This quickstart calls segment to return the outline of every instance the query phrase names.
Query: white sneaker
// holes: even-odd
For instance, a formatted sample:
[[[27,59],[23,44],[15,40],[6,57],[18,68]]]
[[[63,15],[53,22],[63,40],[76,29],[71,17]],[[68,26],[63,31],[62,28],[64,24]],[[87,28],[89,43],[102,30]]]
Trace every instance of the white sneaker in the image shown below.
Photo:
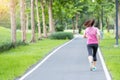
[[[90,71],[92,71],[93,67],[93,62],[91,62],[90,65]]]

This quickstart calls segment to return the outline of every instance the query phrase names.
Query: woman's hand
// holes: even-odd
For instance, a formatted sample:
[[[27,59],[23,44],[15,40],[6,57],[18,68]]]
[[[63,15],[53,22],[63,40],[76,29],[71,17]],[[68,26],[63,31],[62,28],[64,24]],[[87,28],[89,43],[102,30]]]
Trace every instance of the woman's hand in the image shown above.
[[[83,35],[83,38],[87,38],[87,36],[85,35]]]

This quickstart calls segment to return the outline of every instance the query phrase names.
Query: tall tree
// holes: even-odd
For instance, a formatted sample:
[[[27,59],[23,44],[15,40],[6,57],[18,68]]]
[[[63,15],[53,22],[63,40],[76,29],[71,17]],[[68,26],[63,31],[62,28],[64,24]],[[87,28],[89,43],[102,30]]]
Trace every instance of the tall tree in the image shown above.
[[[118,27],[119,25],[118,30],[118,35],[120,39],[120,3],[119,1],[119,5],[118,10],[119,8],[118,12],[119,10],[118,15]]]
[[[53,19],[52,8],[52,4],[53,0],[49,0],[48,7],[49,12],[48,10],[49,18],[49,26],[50,28],[49,32],[51,33],[55,32],[55,29],[53,23]]]
[[[40,0],[40,3],[42,11],[42,15],[43,27],[43,34],[46,39],[47,36],[47,31],[46,27],[45,14],[45,7],[44,3],[45,5],[45,0]]]
[[[31,6],[30,2],[31,4],[30,0],[25,0],[26,2],[25,10],[26,16],[26,31],[30,30],[29,29],[30,19],[31,7],[29,6]]]
[[[29,14],[27,12],[26,17],[26,31],[30,30],[29,29]]]
[[[35,28],[34,15],[34,0],[31,0],[31,23],[32,35],[31,42],[35,42],[36,41],[35,38]]]
[[[38,7],[38,0],[36,0],[36,10],[37,12],[36,11],[37,15],[38,29],[38,39],[40,40],[42,37],[40,24],[40,20]]]
[[[77,31],[78,29],[78,25],[79,17],[79,13],[76,13],[76,24],[75,27]]]
[[[74,16],[72,19],[72,22],[73,34],[75,34],[75,25]]]
[[[22,37],[22,42],[25,42],[26,40],[26,27],[25,14],[25,0],[20,0],[20,4],[21,12],[20,10],[21,20],[21,25]]]
[[[15,0],[10,0],[10,10],[11,22],[11,40],[14,45],[15,45],[16,41],[16,20],[15,7]]]

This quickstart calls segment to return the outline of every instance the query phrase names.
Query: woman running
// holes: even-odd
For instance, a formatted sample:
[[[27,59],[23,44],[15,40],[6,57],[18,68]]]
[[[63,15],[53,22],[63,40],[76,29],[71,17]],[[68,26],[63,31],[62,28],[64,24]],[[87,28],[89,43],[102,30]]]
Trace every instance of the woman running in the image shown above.
[[[99,42],[100,38],[100,33],[98,28],[96,27],[94,27],[95,20],[87,20],[84,24],[86,27],[85,32],[83,36],[85,38],[87,38],[87,44],[88,54],[88,58],[90,65],[90,69],[91,71],[95,71],[96,69],[96,65],[97,57],[96,56]]]

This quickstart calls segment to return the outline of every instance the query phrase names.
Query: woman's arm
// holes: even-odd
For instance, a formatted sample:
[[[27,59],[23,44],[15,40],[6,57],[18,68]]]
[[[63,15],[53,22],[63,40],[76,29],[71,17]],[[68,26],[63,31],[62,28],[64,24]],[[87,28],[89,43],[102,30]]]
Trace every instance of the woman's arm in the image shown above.
[[[97,30],[97,37],[99,43],[100,41],[100,32],[98,28]]]
[[[85,35],[83,35],[83,38],[87,38],[87,36]]]
[[[84,31],[83,38],[87,38],[86,33]]]

